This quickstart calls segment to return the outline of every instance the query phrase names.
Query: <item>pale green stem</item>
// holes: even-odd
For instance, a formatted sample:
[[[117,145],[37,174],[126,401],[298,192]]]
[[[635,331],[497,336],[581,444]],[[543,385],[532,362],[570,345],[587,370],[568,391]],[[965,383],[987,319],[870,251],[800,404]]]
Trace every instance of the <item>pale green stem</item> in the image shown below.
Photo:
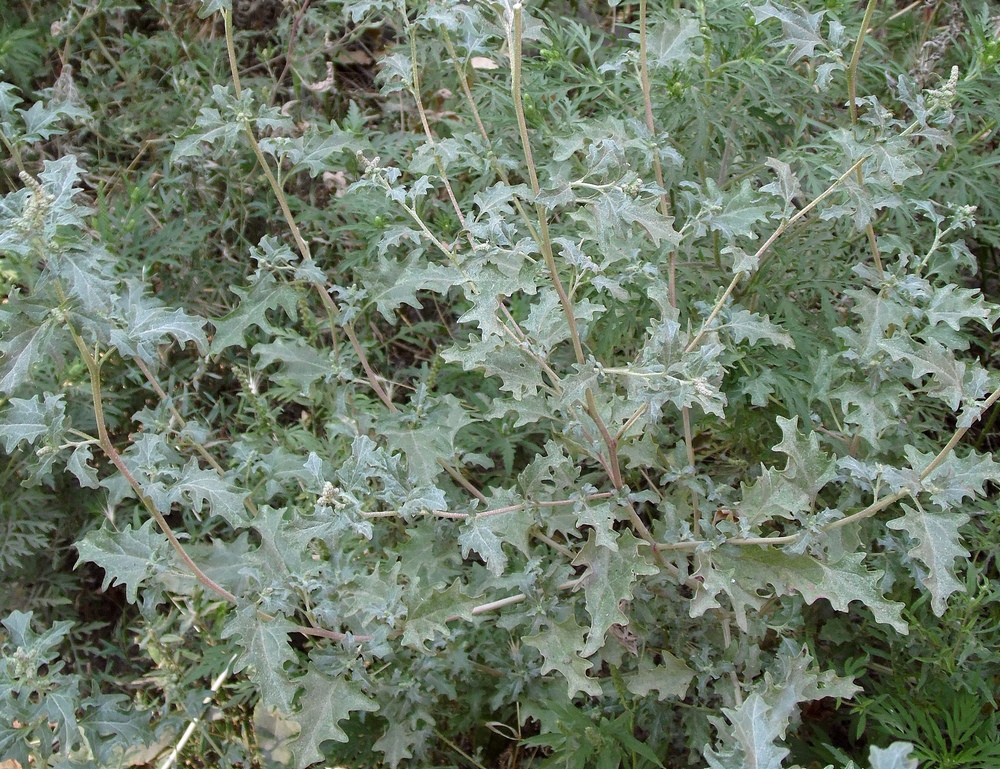
[[[858,116],[856,102],[857,94],[856,87],[857,71],[863,46],[875,8],[879,0],[868,0],[865,13],[847,70],[847,79],[849,99],[849,109],[852,125],[856,124]]]
[[[485,142],[490,145],[490,138],[488,132],[481,119],[476,103],[472,94],[468,76],[463,70],[456,50],[446,29],[441,28],[442,36],[454,66],[465,97],[474,117],[478,129]],[[513,202],[521,218],[528,229],[531,236],[538,242],[539,237],[529,217],[520,200],[515,197]],[[509,179],[506,169],[500,166],[496,158],[491,157],[493,168],[505,184],[509,184]]]
[[[821,531],[831,532],[856,522],[870,517],[907,497],[913,496],[915,489],[903,488],[897,492],[881,498],[859,511],[821,527]],[[924,481],[942,464],[970,429],[972,425],[957,429],[951,438],[919,476],[920,480]],[[746,546],[773,546],[793,543],[802,538],[802,533],[775,537],[735,538],[725,540],[726,544]],[[680,551],[695,550],[710,543],[702,541],[692,540],[688,541],[657,545],[658,549],[664,551]],[[974,423],[1000,399],[1000,388],[997,388],[984,402]]]
[[[856,125],[858,118],[856,102],[857,94],[856,86],[857,78],[857,72],[864,41],[867,35],[873,14],[878,0],[869,0],[847,72],[849,99],[849,109],[852,125]],[[878,270],[882,271],[882,266],[878,244],[873,225],[869,222],[866,226],[866,232],[872,252],[874,262]],[[859,185],[864,185],[863,173],[860,166],[857,171],[857,177]]]
[[[437,167],[445,186],[450,201],[463,230],[467,229],[465,217],[455,195],[443,163],[437,151],[435,140],[427,119],[421,96],[416,38],[411,27],[408,31],[410,39],[411,57],[413,80],[411,86],[421,123],[428,143],[432,149]],[[470,246],[474,246],[471,236],[469,233]]]
[[[648,65],[647,20],[647,0],[639,0],[639,71],[646,123],[654,148],[652,156],[654,170],[658,186],[663,191],[665,186],[659,154],[655,146],[656,132],[651,99],[651,88]],[[689,465],[694,467],[695,461],[690,413],[690,408],[686,406],[682,408],[682,424],[686,455]],[[676,249],[671,249],[668,258],[668,300],[671,307],[676,307]],[[695,537],[700,535],[700,515],[697,495],[692,492],[691,499],[693,514],[692,525]],[[666,193],[662,191],[659,201],[661,213],[665,216],[671,215]]]
[[[513,8],[513,32],[510,42],[512,77],[512,93],[517,122],[532,191],[537,196],[541,191],[533,158],[523,107],[521,88],[521,66],[522,56],[521,43],[523,6],[518,1]],[[545,208],[536,202],[536,212],[539,222],[540,248],[554,287],[558,296],[566,318],[577,362],[582,365],[586,361],[572,304],[562,284],[554,259]]]
[[[139,356],[133,356],[132,360],[142,372],[163,403],[165,403],[173,416],[177,421],[182,430],[186,424],[186,421],[174,405],[172,400],[163,389],[145,362]],[[188,442],[199,454],[220,476],[224,476],[225,470],[203,444],[192,441]],[[252,515],[256,515],[257,509],[255,504],[247,495],[244,499],[244,505]]]
[[[780,236],[790,227],[806,215],[836,189],[844,180],[861,167],[868,158],[866,155],[858,160],[820,195],[790,218],[782,223],[757,251],[752,259],[757,263]],[[744,274],[741,272],[736,274],[714,307],[698,333],[692,340],[685,349],[685,353],[689,353],[697,347],[737,286]]]
[[[521,62],[522,6],[519,1],[513,7],[513,31],[509,42],[512,73],[512,93],[517,122],[532,191],[537,196],[540,190],[525,119],[521,91]],[[539,245],[552,282],[560,301],[568,325],[577,363],[583,365],[586,361],[572,303],[562,284],[554,258],[548,228],[547,215],[543,205],[535,203],[541,239]],[[622,480],[616,442],[603,420],[592,391],[588,389],[586,396],[588,413],[597,426],[607,446],[609,458],[605,464],[615,488],[622,488]]]
[[[101,391],[100,365],[88,349],[82,338],[73,326],[67,321],[67,326],[88,370],[90,380],[92,400],[101,448],[118,471],[125,479],[137,497],[153,518],[174,550],[198,581],[213,592],[232,603],[236,602],[236,596],[207,576],[187,553],[163,515],[158,509],[153,501],[144,491],[141,485],[124,462],[114,445],[107,431],[104,415]]]
[[[284,191],[268,165],[257,141],[250,123],[246,122],[243,127],[250,145],[280,206],[284,218],[289,227],[298,250],[304,262],[312,262],[312,257],[308,245],[304,239],[291,211]],[[399,411],[382,386],[355,334],[352,324],[346,323],[343,328],[365,372],[369,385],[386,407],[392,412]],[[233,40],[230,11],[223,11],[231,72],[237,97],[239,99],[241,93]],[[335,354],[336,350],[335,320],[339,315],[339,309],[324,285],[315,282],[313,286],[331,317],[331,321],[334,325],[332,337]]]

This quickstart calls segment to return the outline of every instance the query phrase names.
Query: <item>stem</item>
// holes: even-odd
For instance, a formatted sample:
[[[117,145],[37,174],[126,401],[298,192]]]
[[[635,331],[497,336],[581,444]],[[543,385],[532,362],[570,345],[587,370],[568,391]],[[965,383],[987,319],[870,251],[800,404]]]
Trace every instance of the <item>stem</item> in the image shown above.
[[[133,356],[132,360],[142,372],[161,400],[166,404],[172,415],[183,430],[187,422],[173,404],[172,399],[168,396],[143,360],[137,356]],[[207,463],[221,476],[225,476],[225,470],[221,465],[202,444],[191,441],[190,444]],[[244,499],[244,505],[251,514],[256,515],[258,509],[248,495]]]
[[[304,262],[312,262],[312,257],[308,245],[304,239],[291,211],[284,191],[268,165],[254,134],[252,127],[248,120],[244,125],[244,131],[269,184],[277,199],[284,218],[289,227],[300,255]],[[352,324],[346,323],[343,328],[364,369],[369,384],[388,409],[393,412],[398,411],[382,386],[354,332]],[[241,96],[241,87],[239,81],[232,34],[231,13],[226,9],[223,14],[230,66],[237,98]],[[339,315],[339,308],[329,294],[325,286],[319,283],[313,283],[314,289],[318,294],[331,315],[333,345],[336,353],[336,329],[335,320]]]
[[[271,94],[269,101],[269,106],[273,104],[277,96],[278,91],[285,76],[291,67],[292,57],[299,27],[304,16],[309,7],[311,0],[305,0],[302,5],[297,14],[293,20],[289,34],[289,40],[285,56],[285,62],[282,70],[275,82],[275,87]]]
[[[450,463],[439,457],[438,456],[437,462],[456,482],[477,499],[484,504],[488,503],[486,497],[477,489],[455,468]]]
[[[652,108],[651,89],[648,66],[647,23],[647,0],[639,0],[639,72],[646,124],[654,149],[652,155],[653,166],[658,186],[661,190],[665,188],[661,164],[655,141],[655,126]],[[690,408],[686,406],[682,408],[682,422],[686,455],[689,465],[694,467],[695,462],[690,414]],[[671,307],[676,307],[676,249],[671,249],[668,258],[668,300]],[[697,494],[691,493],[693,513],[693,532],[696,537],[700,535],[700,517]],[[665,216],[670,216],[670,208],[666,193],[661,191],[659,202],[661,213]]]
[[[648,66],[647,27],[647,0],[640,0],[639,7],[639,67],[640,83],[642,91],[646,124],[654,147],[652,154],[652,160],[657,183],[661,191],[665,188],[659,154],[656,150],[654,117],[652,112],[651,89]],[[674,269],[676,257],[676,251],[672,250],[670,254],[670,306],[676,306],[676,299],[673,283]],[[665,216],[669,216],[670,212],[669,202],[665,191],[660,194],[660,205],[661,213]]]
[[[971,424],[966,427],[959,428],[948,442],[934,459],[920,475],[920,480],[923,481],[935,470],[941,465],[948,455],[962,439],[971,427]],[[973,422],[973,424],[978,421],[987,410],[995,404],[1000,397],[1000,388],[997,388],[984,403],[979,414]]]
[[[616,489],[621,489],[623,485],[617,448],[617,439],[611,435],[600,413],[592,390],[588,388],[586,392],[587,410],[596,424],[608,451],[608,458],[609,472],[613,484]]]
[[[544,501],[533,501],[487,510],[473,514],[440,510],[425,511],[426,514],[438,517],[459,520],[475,517],[481,518],[520,511],[530,507],[557,507],[574,505],[582,501],[592,501],[612,498],[614,494],[610,492],[600,492],[571,499]],[[398,515],[398,511],[389,510],[364,512],[360,514],[367,518],[379,518],[394,517]]]
[[[512,93],[517,122],[532,191],[537,197],[540,189],[528,134],[523,108],[521,89],[521,62],[522,6],[520,1],[513,6],[513,31],[510,43],[512,74]],[[585,364],[585,358],[572,304],[559,277],[553,254],[545,208],[537,202],[535,206],[539,224],[540,241],[539,246],[568,324],[577,364]]]
[[[907,497],[912,496],[917,492],[908,488],[904,488],[899,491],[881,498],[859,511],[821,527],[822,532],[831,532],[856,522],[870,517]],[[951,438],[919,476],[920,481],[926,480],[944,461],[970,429],[970,425],[956,430]],[[775,537],[733,538],[726,540],[726,544],[745,546],[772,546],[793,543],[802,537],[801,533]],[[678,551],[695,550],[710,543],[704,541],[688,540],[689,541],[657,545],[658,549],[664,551]],[[1000,399],[1000,386],[984,402],[973,424]]]
[[[490,137],[482,121],[475,101],[472,94],[469,78],[461,66],[457,52],[446,29],[442,27],[441,30],[444,42],[455,69],[465,97],[475,120],[478,129],[486,144],[490,146]],[[520,200],[515,196],[513,203],[533,238],[539,239],[537,234]],[[504,183],[509,185],[509,176],[505,168],[500,165],[495,156],[491,152],[491,161],[495,171]]]
[[[184,732],[165,760],[160,764],[159,769],[170,769],[177,763],[179,755],[209,708],[205,707],[199,716],[190,721]],[[210,690],[211,694],[203,699],[202,704],[207,706],[211,703],[213,695],[217,693],[229,675],[231,666],[238,656],[234,654],[226,664],[222,672],[213,680]]]
[[[482,121],[471,92],[471,88],[468,76],[461,67],[458,56],[447,30],[442,25],[441,30],[446,48],[453,63],[461,86],[466,99],[469,104],[478,129],[483,138],[489,141],[488,133]]]
[[[695,467],[695,458],[693,446],[693,434],[691,426],[690,413],[690,407],[685,406],[682,410],[682,423],[687,463],[693,470]],[[700,520],[699,497],[697,493],[693,489],[691,492],[692,516],[692,532],[695,537],[700,536],[700,532],[701,524]]]
[[[416,39],[411,27],[409,31],[413,77],[412,90],[420,119],[426,138],[434,153],[436,165],[444,183],[450,201],[463,230],[467,229],[465,217],[457,200],[443,163],[437,151],[435,140],[427,119],[421,96]],[[470,247],[474,244],[469,233]]]
[[[849,99],[849,109],[852,125],[856,125],[858,118],[856,102],[856,92],[857,70],[864,41],[867,35],[873,14],[878,0],[869,0],[847,72]],[[874,228],[870,222],[866,226],[866,232],[873,255],[873,259],[878,270],[882,272],[882,265],[880,253]],[[864,185],[863,173],[859,165],[857,172],[858,185]]]
[[[230,67],[233,78],[235,93],[238,100],[241,96],[242,90],[238,70],[233,34],[231,9],[227,8],[223,8],[222,12],[224,24],[224,30]]]
[[[0,140],[10,155],[14,160],[17,167],[20,173],[27,173],[20,153],[17,147],[6,135],[1,129],[0,132]]]
[[[511,596],[474,607],[471,611],[472,615],[476,615],[496,610],[509,605],[513,605],[522,602],[528,598],[524,593]],[[557,587],[561,590],[572,590],[576,588],[589,576],[589,571],[581,577],[564,583]],[[458,617],[448,618],[451,619],[457,619]]]
[[[517,122],[532,191],[537,197],[540,189],[530,144],[523,108],[521,89],[521,64],[522,4],[518,1],[513,7],[513,27],[510,41],[512,80],[512,93]],[[568,326],[577,363],[582,366],[586,361],[572,303],[560,279],[554,257],[548,229],[547,215],[543,205],[535,203],[541,239],[539,245],[551,280],[559,298]],[[602,460],[616,489],[620,489],[623,485],[616,443],[599,412],[592,390],[588,389],[586,395],[586,411],[597,426],[608,451],[608,461]],[[633,524],[638,523],[640,533],[645,527],[633,512]]]
[[[864,16],[847,71],[847,79],[849,98],[849,109],[852,125],[857,124],[856,88],[857,70],[864,41],[867,35],[873,14],[878,0],[868,0]]]
[[[846,179],[859,168],[869,157],[865,156],[859,159],[821,194],[790,218],[782,223],[757,251],[754,255],[753,260],[758,262],[780,236],[795,223],[801,219],[827,197]],[[709,329],[711,324],[721,311],[726,301],[735,289],[743,275],[742,271],[736,274],[716,304],[708,317],[702,325],[701,329],[685,349],[685,353],[689,353],[695,349]]]
[[[68,329],[86,365],[90,378],[92,398],[100,444],[105,454],[126,480],[142,504],[149,512],[177,554],[192,573],[204,586],[229,602],[236,603],[236,597],[205,574],[187,553],[170,526],[152,500],[143,490],[141,485],[131,472],[114,446],[108,433],[104,417],[99,364],[87,348],[83,340],[71,323],[67,322]]]
[[[112,463],[125,479],[143,505],[149,512],[177,554],[199,582],[230,603],[237,603],[236,596],[212,580],[187,553],[167,521],[124,462],[111,441],[104,418],[102,398],[100,392],[100,364],[90,352],[72,324],[66,324],[85,362],[90,378],[93,403],[101,448]],[[290,631],[305,635],[322,637],[337,641],[344,641],[348,636],[342,632],[307,626],[296,626]],[[371,640],[372,636],[355,636],[354,640],[361,642]]]
[[[535,538],[544,543],[564,556],[571,562],[575,560],[576,555],[567,548],[539,531],[535,531],[531,533]]]

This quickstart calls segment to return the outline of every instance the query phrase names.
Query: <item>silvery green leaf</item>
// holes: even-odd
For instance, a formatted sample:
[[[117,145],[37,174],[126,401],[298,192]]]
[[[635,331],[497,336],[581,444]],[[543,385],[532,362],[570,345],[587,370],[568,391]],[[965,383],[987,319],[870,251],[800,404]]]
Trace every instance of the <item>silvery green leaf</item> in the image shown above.
[[[563,675],[567,682],[567,696],[571,698],[581,691],[590,696],[600,695],[602,690],[599,682],[586,674],[594,665],[581,655],[584,629],[571,617],[559,623],[547,618],[543,629],[537,633],[523,638],[524,643],[534,647],[540,651],[544,660],[541,670],[542,674],[556,671]]]
[[[399,263],[387,260],[380,260],[377,273],[365,281],[369,300],[374,302],[379,312],[388,322],[395,322],[397,309],[404,305],[422,310],[422,305],[417,293],[427,291],[444,295],[453,287],[462,284],[465,280],[460,270],[452,266],[423,263],[418,254],[415,254],[405,262]]]
[[[811,509],[812,499],[804,488],[790,479],[786,473],[777,471],[772,468],[763,468],[759,477],[751,484],[741,483],[743,495],[737,507],[738,521],[743,535],[747,536],[759,530],[760,526],[778,517],[794,520],[801,520],[802,515]]]
[[[246,494],[239,491],[213,469],[201,469],[193,457],[184,468],[183,473],[170,490],[170,501],[189,504],[193,510],[223,517],[234,529],[245,528],[249,521],[243,502]]]
[[[741,767],[754,767],[758,769],[782,769],[782,762],[790,751],[780,743],[802,703],[829,697],[850,697],[860,690],[850,679],[837,677],[832,671],[818,671],[807,649],[787,639],[780,648],[771,669],[754,691],[735,708],[723,708],[722,712],[732,727],[728,728],[721,718],[709,717],[721,737],[717,748],[706,748],[705,755],[711,766],[726,769]]]
[[[340,723],[354,711],[371,712],[378,710],[378,705],[366,696],[357,683],[341,677],[330,678],[314,668],[296,682],[304,689],[300,698],[301,708],[292,718],[302,727],[290,746],[295,759],[295,769],[302,769],[326,758],[319,746],[326,740],[337,742],[348,742],[347,732],[340,728]]]
[[[790,66],[802,58],[813,55],[816,47],[821,45],[825,46],[826,42],[819,32],[819,25],[825,11],[809,13],[797,8],[790,8],[775,4],[769,0],[760,6],[750,6],[757,24],[772,18],[781,21],[783,36],[780,44],[793,46],[786,63]]]
[[[640,661],[638,671],[625,677],[628,690],[640,697],[648,696],[653,691],[657,692],[657,701],[663,702],[670,698],[683,698],[691,682],[695,676],[695,672],[686,663],[665,650],[661,650],[656,653],[662,658],[660,664],[654,664],[650,656],[644,656]]]
[[[915,747],[911,744],[904,742],[894,742],[887,748],[882,749],[875,746],[871,746],[869,758],[871,769],[918,769],[918,759],[909,757]]]
[[[451,461],[456,453],[456,436],[461,429],[473,422],[473,418],[454,395],[444,395],[423,404],[418,417],[402,412],[397,415],[390,415],[381,420],[379,427],[381,434],[386,437],[390,450],[402,451],[405,455],[410,478],[415,485],[432,486],[436,478],[443,470],[440,461]]]
[[[126,599],[131,603],[137,603],[139,587],[143,587],[143,602],[155,606],[162,598],[162,591],[150,584],[167,569],[164,558],[167,548],[167,541],[164,535],[153,528],[153,520],[148,520],[138,529],[133,530],[131,524],[126,524],[123,529],[116,531],[106,523],[104,527],[90,532],[76,544],[80,562],[87,561],[95,563],[104,570],[103,591],[115,583],[126,587]]]
[[[256,325],[266,334],[275,335],[279,329],[274,326],[268,316],[268,312],[279,308],[294,321],[297,317],[299,294],[296,289],[286,283],[278,283],[270,272],[258,271],[247,289],[243,289],[233,286],[232,291],[239,296],[241,300],[237,308],[222,318],[211,321],[216,328],[210,349],[210,354],[216,354],[231,346],[243,344],[245,332]]]
[[[447,623],[454,620],[472,621],[472,610],[477,603],[476,599],[468,597],[462,590],[463,585],[460,579],[455,579],[446,590],[438,590],[430,592],[412,589],[406,592],[403,599],[408,608],[408,612],[401,643],[419,651],[428,651],[425,645],[426,641],[451,636]]]
[[[396,769],[403,760],[413,757],[411,749],[420,739],[407,722],[398,720],[391,720],[386,731],[373,745],[373,749],[384,753],[386,762],[392,769]]]
[[[386,95],[402,90],[410,90],[413,86],[413,63],[409,56],[403,53],[398,52],[382,57],[379,61],[379,71],[376,77],[376,82],[380,84],[381,94]]]
[[[702,36],[699,20],[687,15],[679,15],[678,17],[650,23],[647,35],[647,61],[650,70],[673,66],[681,66],[696,57],[691,47],[692,42]],[[630,38],[638,43],[638,35],[633,33]]]
[[[736,308],[730,312],[722,328],[728,331],[737,343],[748,340],[752,346],[764,338],[773,344],[789,348],[794,348],[794,343],[790,335],[777,326],[770,322],[769,316],[761,316],[757,313],[753,313],[743,308]]]
[[[752,187],[749,180],[744,180],[736,191],[721,193],[710,178],[706,182],[707,194],[713,196],[713,205],[703,211],[704,220],[710,230],[721,232],[726,238],[731,240],[742,237],[756,239],[757,235],[753,228],[755,224],[766,220],[774,208],[765,198],[761,198]]]
[[[32,445],[41,437],[48,434],[61,435],[65,427],[66,418],[64,396],[60,394],[45,393],[43,401],[38,394],[29,399],[11,398],[0,416],[0,438],[4,443],[4,451],[10,455],[22,441]]]
[[[27,110],[17,109],[23,119],[24,129],[17,138],[22,142],[29,143],[48,140],[51,136],[65,133],[66,129],[58,124],[65,118],[83,120],[90,117],[90,113],[86,110],[75,106],[69,101],[37,101]]]
[[[455,345],[441,352],[442,358],[448,362],[459,362],[466,371],[481,369],[486,376],[497,376],[502,380],[501,391],[510,392],[514,399],[519,401],[524,398],[536,395],[539,389],[545,386],[541,368],[537,360],[521,347],[507,342],[499,337],[495,336],[485,340],[470,339],[469,344],[463,346]]]
[[[21,98],[15,94],[19,89],[11,83],[5,82],[0,82],[0,116],[4,121],[8,121],[12,116],[13,112],[17,105],[23,102]]]
[[[877,621],[892,626],[899,634],[907,635],[908,627],[901,614],[902,603],[887,600],[880,589],[881,571],[868,571],[864,564],[865,553],[848,553],[835,562],[826,563],[808,555],[794,555],[771,549],[745,548],[735,575],[738,581],[744,581],[748,585],[755,584],[754,591],[767,584],[774,585],[778,594],[800,593],[809,604],[820,598],[826,598],[835,610],[847,612],[852,601],[860,601],[868,607]]]
[[[587,567],[587,574],[583,584],[586,608],[592,622],[586,641],[580,652],[582,656],[589,656],[604,646],[606,634],[612,624],[627,626],[630,620],[622,609],[633,596],[632,587],[639,576],[656,574],[660,570],[653,563],[646,544],[627,531],[619,535],[617,551],[599,545],[596,532],[591,531],[586,544],[574,560],[574,565]]]
[[[208,350],[208,342],[204,330],[205,320],[190,315],[180,308],[168,309],[158,300],[146,294],[144,285],[132,279],[127,284],[128,294],[121,299],[124,306],[120,309],[123,327],[112,329],[110,336],[111,344],[117,347],[123,356],[138,356],[147,364],[158,363],[158,348],[171,337],[182,345],[187,342],[194,342],[202,354]]]
[[[783,475],[806,493],[811,501],[816,495],[827,483],[837,479],[836,461],[820,449],[817,434],[809,431],[808,436],[803,436],[798,430],[798,416],[788,419],[778,416],[776,422],[783,434],[782,441],[774,446],[773,450],[787,455],[788,459]]]
[[[964,563],[970,554],[961,544],[960,528],[970,520],[970,516],[963,513],[950,513],[917,508],[903,504],[904,515],[885,524],[891,529],[906,531],[913,545],[907,554],[922,562],[929,572],[919,580],[932,594],[932,610],[939,617],[943,615],[950,595],[957,592],[964,592],[964,586],[955,576],[955,560],[959,559]]]
[[[787,205],[791,205],[794,199],[802,197],[802,191],[797,177],[789,164],[778,159],[769,157],[766,161],[766,165],[777,173],[777,180],[761,187],[759,192],[766,192],[781,198]]]
[[[200,7],[198,13],[199,18],[205,18],[215,13],[225,10],[232,11],[232,0],[200,0]]]
[[[274,363],[281,364],[277,371],[267,375],[269,379],[279,384],[290,383],[298,388],[300,393],[308,394],[311,383],[318,381],[331,382],[343,372],[330,351],[320,352],[308,344],[301,338],[296,337],[292,339],[278,339],[273,342],[257,344],[250,351],[258,357],[258,366],[262,370]]]
[[[81,443],[75,448],[66,465],[67,470],[75,476],[81,487],[99,489],[100,485],[96,469],[89,464],[92,460],[91,444]]]
[[[509,560],[503,551],[501,539],[495,534],[490,526],[490,518],[473,515],[466,519],[458,538],[459,543],[462,549],[462,557],[466,559],[471,551],[475,551],[486,562],[487,568],[494,576],[501,576],[506,569]]]
[[[233,638],[241,648],[233,667],[234,674],[249,668],[249,677],[259,687],[262,699],[267,705],[287,714],[292,712],[292,702],[299,685],[291,680],[285,666],[296,661],[296,656],[290,645],[289,633],[296,626],[281,616],[267,618],[262,616],[255,604],[244,604],[230,613],[221,633],[223,639]]]

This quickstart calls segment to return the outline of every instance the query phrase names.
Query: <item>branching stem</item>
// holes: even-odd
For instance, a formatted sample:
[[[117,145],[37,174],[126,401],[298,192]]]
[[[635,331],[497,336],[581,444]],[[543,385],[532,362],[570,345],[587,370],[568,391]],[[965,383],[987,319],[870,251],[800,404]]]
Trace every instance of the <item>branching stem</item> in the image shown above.
[[[533,194],[537,196],[541,192],[532,152],[524,113],[521,89],[521,72],[522,54],[521,45],[523,5],[518,1],[513,7],[513,29],[510,41],[513,103],[530,183]],[[568,325],[577,363],[585,364],[585,357],[572,303],[563,286],[555,262],[548,227],[547,214],[543,205],[535,203],[540,239],[539,246],[552,282],[560,301]]]
[[[858,120],[857,103],[857,71],[864,42],[867,35],[873,14],[879,0],[868,0],[865,13],[847,70],[847,76],[849,100],[849,111],[852,125],[856,125]],[[878,270],[882,271],[882,264],[876,236],[873,225],[869,222],[866,226],[866,232],[873,255],[873,260]],[[863,173],[860,165],[857,170],[857,179],[860,186],[864,184]]]
[[[805,216],[829,195],[867,160],[869,156],[865,156],[859,159],[821,194],[778,227],[753,256],[753,261],[758,262],[767,252],[776,240],[793,225]],[[734,277],[702,325],[700,330],[685,349],[685,353],[689,353],[697,347],[705,335],[744,275],[743,271],[739,272]]]
[[[207,576],[187,553],[163,515],[124,462],[110,438],[105,421],[101,391],[100,365],[72,324],[67,321],[67,326],[88,370],[93,404],[101,449],[129,485],[140,501],[154,519],[172,547],[197,580],[210,590],[231,603],[236,603],[236,596]]]
[[[821,530],[825,532],[831,532],[872,516],[901,500],[915,495],[920,490],[907,487],[879,499],[859,511],[823,526]],[[920,481],[926,480],[946,459],[971,428],[971,425],[958,428],[942,449],[920,474]],[[794,543],[802,538],[803,532],[788,535],[773,537],[733,538],[725,540],[726,544],[745,546],[774,546]],[[712,544],[704,541],[691,540],[677,543],[659,544],[658,549],[665,551],[685,551],[694,550]],[[981,418],[1000,398],[1000,388],[997,388],[984,402],[973,424]]]
[[[275,196],[303,262],[312,263],[312,256],[308,245],[303,237],[291,211],[284,190],[272,171],[263,154],[249,120],[244,125],[244,132],[262,170]],[[343,328],[365,372],[369,385],[379,398],[392,413],[398,411],[383,387],[378,376],[373,370],[365,352],[358,340],[351,324],[345,323]],[[231,11],[225,10],[223,14],[229,61],[236,95],[239,100],[242,92],[240,84],[232,32]],[[336,319],[339,315],[339,308],[330,296],[326,286],[319,283],[313,283],[314,288],[331,316],[332,332],[332,342],[335,349],[337,344]]]

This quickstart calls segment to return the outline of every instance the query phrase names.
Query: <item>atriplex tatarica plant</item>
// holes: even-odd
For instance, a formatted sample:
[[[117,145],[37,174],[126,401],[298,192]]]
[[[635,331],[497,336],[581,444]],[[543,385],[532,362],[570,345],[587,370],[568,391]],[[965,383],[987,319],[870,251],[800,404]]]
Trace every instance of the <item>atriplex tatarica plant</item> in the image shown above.
[[[1000,393],[990,362],[998,310],[979,291],[983,255],[999,245],[1000,186],[975,180],[995,174],[996,93],[1000,44],[987,10],[956,5],[914,6],[708,2],[569,7],[502,2],[343,0],[285,2],[270,31],[235,30],[229,0],[204,0],[199,14],[164,0],[139,9],[111,0],[62,8],[48,31],[63,74],[50,90],[0,84],[0,129],[9,191],[0,201],[3,300],[0,374],[4,549],[10,591],[0,682],[0,756],[30,766],[305,766],[336,761],[350,766],[645,767],[844,767],[985,766],[1000,750],[979,724],[994,718],[998,661],[983,633],[998,634],[997,516],[983,500],[1000,476],[983,423]],[[76,648],[99,628],[13,590],[38,581],[30,562],[74,539],[79,564],[96,564],[127,599],[108,648]],[[909,700],[931,720],[919,734],[876,714],[920,686],[973,702],[963,742],[952,705]],[[351,85],[346,62],[365,62],[375,81]],[[979,751],[964,764],[941,758],[959,742]],[[955,732],[939,743],[921,736],[946,720]]]

